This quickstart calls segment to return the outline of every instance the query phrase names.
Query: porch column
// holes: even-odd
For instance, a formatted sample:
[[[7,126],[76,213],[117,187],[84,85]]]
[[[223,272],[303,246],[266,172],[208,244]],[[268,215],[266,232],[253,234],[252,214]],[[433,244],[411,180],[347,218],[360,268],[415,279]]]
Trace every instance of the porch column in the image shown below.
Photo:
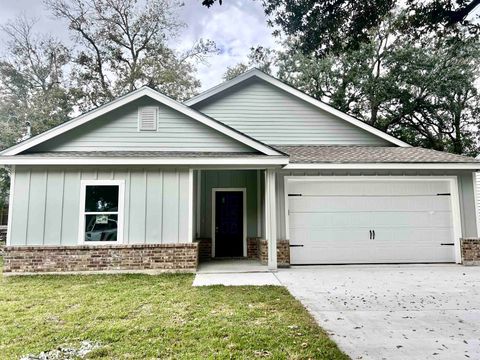
[[[275,184],[276,180],[276,174],[274,169],[267,169],[265,172],[265,206],[266,222],[265,224],[266,236],[268,244],[268,266],[269,270],[277,270],[277,235],[276,212],[276,188]]]

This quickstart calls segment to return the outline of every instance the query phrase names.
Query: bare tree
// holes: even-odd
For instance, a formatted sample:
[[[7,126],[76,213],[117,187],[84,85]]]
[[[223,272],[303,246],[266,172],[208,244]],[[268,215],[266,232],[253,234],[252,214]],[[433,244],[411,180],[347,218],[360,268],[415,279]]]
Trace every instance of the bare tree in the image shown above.
[[[61,42],[50,36],[39,36],[34,33],[35,20],[22,16],[0,28],[8,37],[8,56],[0,60],[0,147],[5,147],[13,144],[21,138],[27,120],[32,126],[33,134],[39,133],[68,119],[74,100],[73,94],[69,89],[66,70],[70,57],[69,51]]]
[[[174,98],[183,99],[192,96],[200,85],[194,76],[196,62],[205,60],[205,56],[214,51],[216,46],[211,42],[201,40],[185,53],[178,53],[169,46],[169,41],[176,38],[185,25],[181,23],[174,13],[180,5],[169,0],[44,0],[47,6],[55,16],[66,20],[77,41],[82,45],[74,59],[76,65],[72,74],[88,99],[86,106],[97,106],[119,95],[145,85],[155,88]]]

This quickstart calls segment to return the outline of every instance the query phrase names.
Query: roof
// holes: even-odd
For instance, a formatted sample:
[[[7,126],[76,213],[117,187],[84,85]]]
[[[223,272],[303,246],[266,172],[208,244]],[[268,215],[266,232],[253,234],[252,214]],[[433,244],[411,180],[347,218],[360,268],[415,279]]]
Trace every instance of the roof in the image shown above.
[[[325,146],[303,145],[285,146],[287,145],[274,145],[275,148],[289,155],[291,164],[338,163],[399,163],[467,163],[480,164],[480,160],[470,157],[417,147],[373,147],[351,146]]]
[[[374,127],[329,105],[310,96],[290,86],[274,77],[254,68],[228,81],[222,83],[186,101],[185,105],[192,106],[216,95],[230,88],[247,80],[255,77],[285,91],[290,94],[299,98],[314,106],[356,126],[385,140],[395,145],[402,147],[410,147],[410,145]]]
[[[97,108],[53,128],[4,150],[0,154],[9,156],[16,155],[37,145],[97,118],[109,112],[140,98],[146,96],[151,98],[173,109],[182,113],[199,122],[266,155],[282,155],[269,146],[238,131],[202,113],[164,95],[155,90],[148,87],[142,87]]]
[[[42,152],[34,153],[36,152],[21,154],[17,155],[17,158],[33,158],[46,157],[61,158],[66,157],[83,158],[96,157],[119,158],[125,157],[127,158],[134,157],[157,158],[199,157],[200,158],[211,157],[224,158],[222,157],[235,158],[241,157],[264,158],[267,156],[260,153],[240,152],[204,152],[182,151],[53,151],[51,152]]]
[[[280,166],[288,164],[288,156],[284,154],[276,155],[266,155],[261,153],[223,152],[216,152],[152,151],[64,151],[60,152],[44,152],[19,154],[11,156],[5,155],[1,156],[0,163],[7,165],[123,165],[193,165],[197,166],[204,165],[220,165],[227,166],[248,165],[271,166]]]

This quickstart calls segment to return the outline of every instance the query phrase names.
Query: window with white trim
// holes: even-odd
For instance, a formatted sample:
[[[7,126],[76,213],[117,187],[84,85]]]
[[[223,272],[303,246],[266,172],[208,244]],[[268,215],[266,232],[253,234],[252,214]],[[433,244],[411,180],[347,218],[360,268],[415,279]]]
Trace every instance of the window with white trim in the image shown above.
[[[123,181],[109,180],[82,180],[81,196],[80,229],[79,235],[81,243],[89,244],[102,243],[122,243],[123,217],[123,193],[124,185]]]

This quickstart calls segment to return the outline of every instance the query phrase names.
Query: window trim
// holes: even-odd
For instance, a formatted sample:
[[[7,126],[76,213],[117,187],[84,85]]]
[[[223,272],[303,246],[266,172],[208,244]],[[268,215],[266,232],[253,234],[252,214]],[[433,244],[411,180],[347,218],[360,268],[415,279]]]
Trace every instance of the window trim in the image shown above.
[[[80,185],[80,198],[79,219],[78,242],[81,245],[99,245],[122,244],[124,235],[123,231],[124,227],[124,218],[125,180],[81,180]],[[85,210],[86,200],[86,186],[107,186],[111,185],[119,187],[118,210],[117,212],[103,212],[100,214],[117,214],[118,218],[117,231],[117,241],[85,241],[85,216],[92,213]]]

